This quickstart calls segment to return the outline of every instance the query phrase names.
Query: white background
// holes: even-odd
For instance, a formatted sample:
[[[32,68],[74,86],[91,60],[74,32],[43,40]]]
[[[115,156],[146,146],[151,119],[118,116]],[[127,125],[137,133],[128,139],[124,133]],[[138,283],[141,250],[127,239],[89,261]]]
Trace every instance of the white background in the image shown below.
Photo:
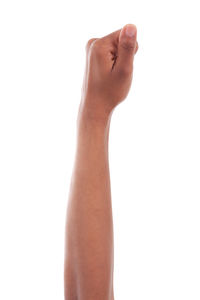
[[[110,158],[115,234],[115,299],[156,300],[200,300],[200,149],[200,37],[199,1],[153,0],[94,1],[8,0],[1,0],[0,7],[0,188],[0,299],[5,300],[17,299],[24,300],[63,299],[63,259],[65,214],[69,184],[75,149],[76,117],[80,96],[85,57],[85,44],[89,38],[102,36],[118,29],[127,23],[135,23],[138,28],[139,51],[135,59],[135,68],[133,86],[127,100],[117,108],[113,116],[110,139]]]

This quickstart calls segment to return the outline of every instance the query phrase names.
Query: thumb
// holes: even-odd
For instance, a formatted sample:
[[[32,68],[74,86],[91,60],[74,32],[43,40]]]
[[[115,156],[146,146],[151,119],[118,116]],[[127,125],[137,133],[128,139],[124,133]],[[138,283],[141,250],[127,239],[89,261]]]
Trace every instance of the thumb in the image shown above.
[[[119,36],[118,51],[117,65],[118,71],[124,73],[128,73],[132,71],[134,54],[137,50],[137,29],[135,25],[129,24],[125,26],[124,26],[121,31]]]

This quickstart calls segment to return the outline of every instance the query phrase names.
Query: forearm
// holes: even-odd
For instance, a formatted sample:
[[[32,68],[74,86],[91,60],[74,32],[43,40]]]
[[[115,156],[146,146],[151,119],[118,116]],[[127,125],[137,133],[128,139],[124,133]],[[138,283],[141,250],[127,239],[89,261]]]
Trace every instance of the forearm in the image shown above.
[[[110,184],[108,157],[108,142],[110,119],[110,115],[101,119],[94,119],[87,116],[80,112],[78,121],[77,142],[77,147],[74,167],[71,184],[67,218],[67,234],[66,257],[72,268],[76,278],[76,291],[78,286],[82,289],[87,290],[88,297],[95,297],[89,293],[102,288],[104,299],[110,299],[112,292],[113,251],[113,235],[112,214]],[[107,286],[107,290],[105,292],[105,286]]]

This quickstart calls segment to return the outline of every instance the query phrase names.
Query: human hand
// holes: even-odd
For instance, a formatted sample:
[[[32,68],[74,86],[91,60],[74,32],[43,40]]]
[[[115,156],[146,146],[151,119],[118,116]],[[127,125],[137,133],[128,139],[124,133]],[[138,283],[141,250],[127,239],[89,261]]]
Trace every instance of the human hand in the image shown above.
[[[125,99],[129,91],[131,85],[133,69],[133,64],[134,56],[138,49],[137,36],[137,30],[134,25],[128,24],[121,29],[102,38],[98,38],[89,40],[86,47],[86,65],[82,91],[82,99],[80,107],[80,113],[92,118],[103,118],[109,116],[113,110],[119,103]]]

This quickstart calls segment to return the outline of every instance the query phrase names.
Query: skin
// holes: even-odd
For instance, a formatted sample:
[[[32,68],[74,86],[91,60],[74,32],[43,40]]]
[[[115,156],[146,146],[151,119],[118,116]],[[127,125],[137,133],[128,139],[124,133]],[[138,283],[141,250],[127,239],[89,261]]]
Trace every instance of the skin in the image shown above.
[[[134,56],[138,49],[137,38],[137,31],[134,25],[128,24],[121,29],[102,38],[94,39],[89,40],[86,47],[86,65],[82,91],[82,97],[79,109],[77,124],[77,145],[73,172],[72,177],[68,204],[66,225],[65,268],[64,276],[65,290],[65,300],[114,300],[113,285],[113,231],[112,210],[108,154],[108,148],[109,130],[111,117],[115,107],[126,98],[130,88],[132,80]]]

